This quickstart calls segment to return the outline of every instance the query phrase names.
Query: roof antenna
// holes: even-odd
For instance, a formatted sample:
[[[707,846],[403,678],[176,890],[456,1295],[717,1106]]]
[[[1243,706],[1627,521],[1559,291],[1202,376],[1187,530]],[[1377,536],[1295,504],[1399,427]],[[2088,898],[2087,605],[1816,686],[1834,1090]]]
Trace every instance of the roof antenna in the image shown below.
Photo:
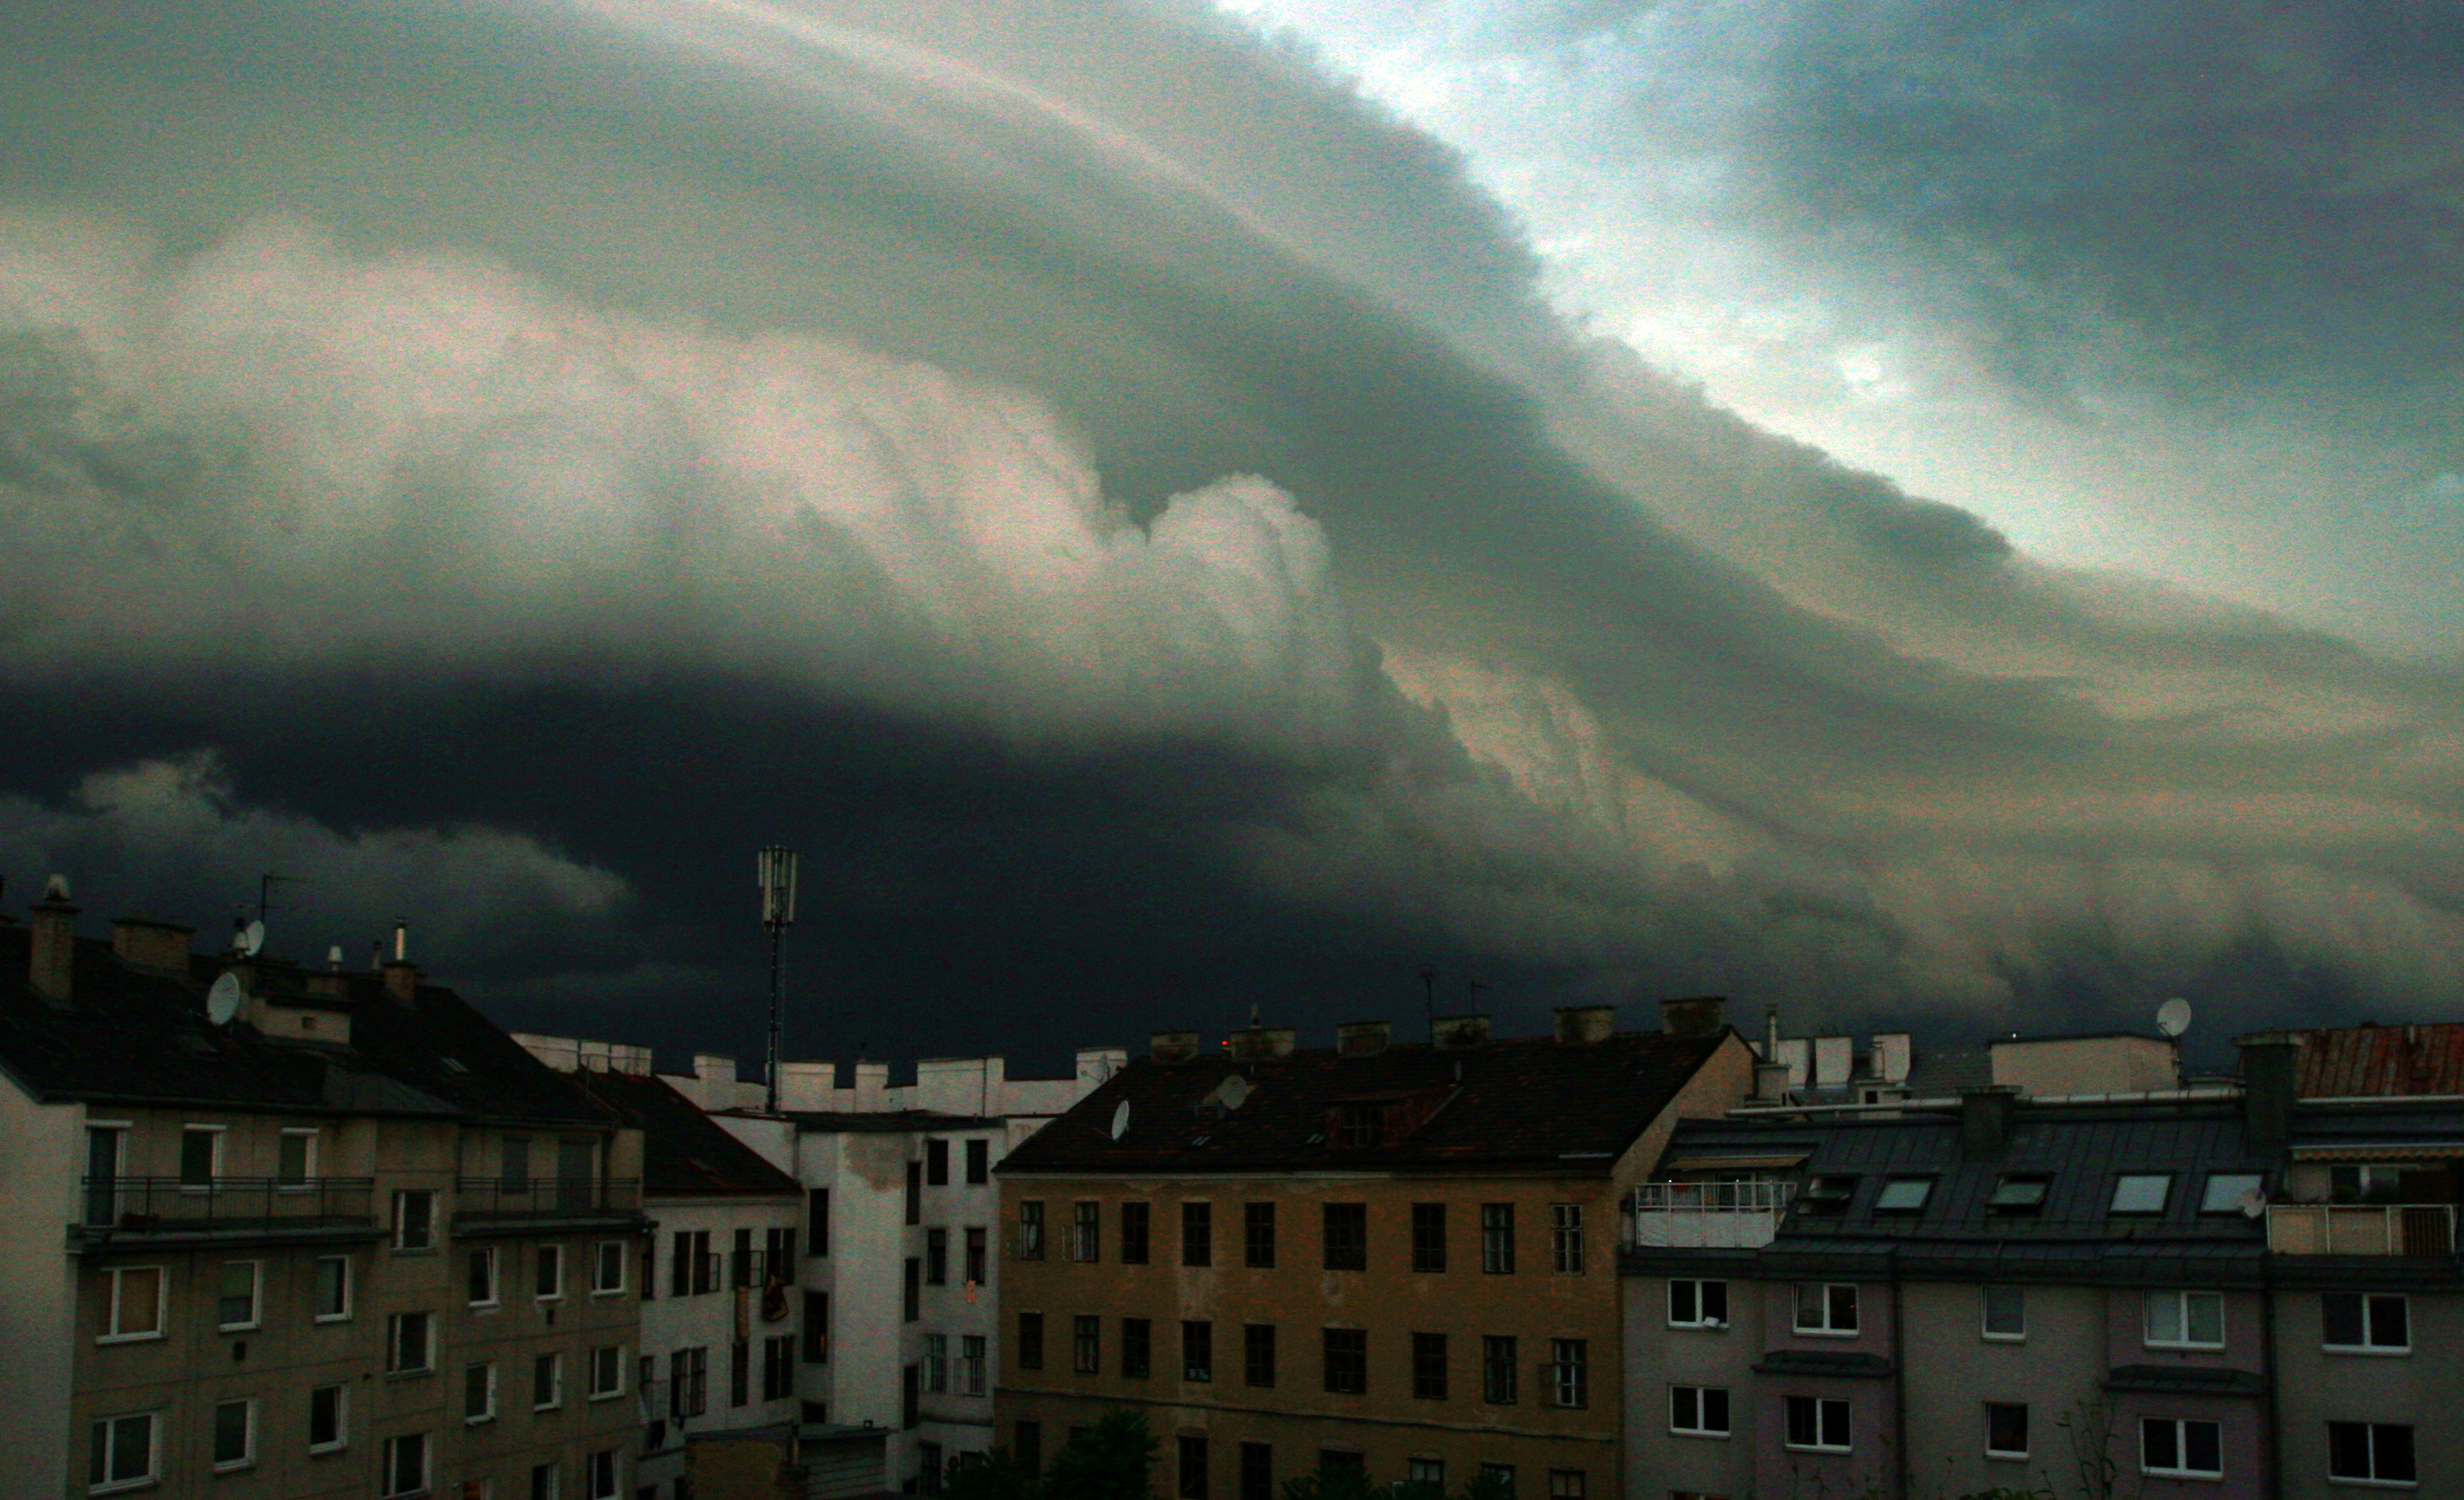
[[[780,1076],[782,1053],[782,943],[784,932],[794,919],[797,862],[795,851],[781,846],[770,846],[759,849],[756,866],[762,924],[770,941],[770,984],[766,1078],[768,1113],[775,1115],[780,1112]]]
[[[1261,1025],[1261,1012],[1259,1004],[1253,1003],[1249,1010],[1247,1026],[1249,1029],[1257,1029]]]
[[[1422,963],[1417,971],[1424,988],[1424,1014],[1427,1024],[1432,1047],[1436,1044],[1434,995],[1437,974],[1435,964]]]

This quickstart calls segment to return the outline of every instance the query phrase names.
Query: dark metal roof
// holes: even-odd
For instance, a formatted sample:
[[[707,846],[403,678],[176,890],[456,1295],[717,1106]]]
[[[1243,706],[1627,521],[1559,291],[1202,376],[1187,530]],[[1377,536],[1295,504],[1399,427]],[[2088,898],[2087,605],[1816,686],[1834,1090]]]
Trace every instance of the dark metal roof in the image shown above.
[[[1011,1154],[1001,1172],[1135,1173],[1361,1169],[1447,1171],[1548,1162],[1565,1171],[1605,1173],[1733,1032],[1704,1037],[1631,1032],[1582,1045],[1543,1038],[1492,1041],[1469,1049],[1401,1044],[1369,1056],[1347,1056],[1330,1048],[1244,1061],[1218,1052],[1178,1063],[1135,1060]],[[1395,1113],[1388,1133],[1373,1145],[1343,1146],[1329,1136],[1330,1114],[1342,1104],[1382,1101]],[[1247,1080],[1248,1095],[1234,1109],[1213,1102],[1221,1086],[1236,1073]],[[1111,1127],[1122,1106],[1128,1105],[1127,1128],[1116,1140]]]
[[[571,1075],[584,1092],[644,1134],[643,1187],[646,1198],[780,1195],[801,1199],[801,1184],[723,1128],[674,1088],[659,1078],[616,1072],[583,1072]]]
[[[205,1016],[204,994],[222,967],[214,959],[193,955],[186,973],[124,963],[105,939],[81,938],[76,943],[70,1004],[57,1007],[31,988],[29,928],[0,925],[0,1069],[36,1098],[327,1114],[341,1113],[479,1118],[605,1129],[614,1119],[449,988],[422,983],[407,1005],[390,999],[374,974],[339,975],[345,993],[313,1002],[350,1015],[350,1045],[270,1041],[242,1023],[217,1028]],[[296,967],[268,961],[255,966],[260,986],[298,993],[305,978]]]

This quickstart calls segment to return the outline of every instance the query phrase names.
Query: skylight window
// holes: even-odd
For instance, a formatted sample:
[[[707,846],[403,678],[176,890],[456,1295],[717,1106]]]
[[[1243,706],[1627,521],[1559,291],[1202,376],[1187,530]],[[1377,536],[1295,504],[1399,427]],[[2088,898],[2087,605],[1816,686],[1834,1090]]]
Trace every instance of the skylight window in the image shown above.
[[[1998,1214],[2031,1214],[2040,1210],[2049,1191],[2050,1178],[2040,1174],[2007,1174],[2002,1176],[1988,1202],[1988,1207]]]
[[[1933,1181],[1932,1178],[1895,1178],[1885,1181],[1877,1197],[1875,1208],[1880,1213],[1914,1214],[1922,1212],[1928,1201]]]
[[[2117,1178],[2108,1212],[2118,1215],[2158,1215],[2163,1213],[2169,1199],[2172,1174],[2123,1174]]]
[[[1814,1215],[1837,1216],[1845,1212],[1859,1180],[1856,1176],[1824,1176],[1812,1179],[1806,1185],[1799,1198],[1803,1212]]]
[[[2244,1203],[2263,1190],[2264,1175],[2259,1173],[2218,1173],[2207,1176],[2199,1211],[2203,1214],[2227,1214],[2240,1212]]]

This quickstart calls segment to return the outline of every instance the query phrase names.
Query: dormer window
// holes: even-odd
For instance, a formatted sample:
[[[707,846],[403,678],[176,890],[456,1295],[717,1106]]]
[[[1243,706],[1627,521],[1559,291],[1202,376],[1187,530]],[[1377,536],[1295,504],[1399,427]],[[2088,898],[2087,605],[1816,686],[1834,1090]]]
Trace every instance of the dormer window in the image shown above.
[[[1803,1212],[1809,1215],[1839,1216],[1845,1213],[1859,1180],[1854,1176],[1824,1176],[1812,1179],[1798,1197]]]
[[[1884,1214],[1914,1215],[1922,1212],[1929,1199],[1933,1179],[1925,1177],[1903,1177],[1887,1180],[1878,1194],[1875,1205],[1876,1212]]]
[[[1989,1209],[1994,1213],[2008,1215],[2033,1215],[2040,1212],[2050,1189],[2050,1177],[2042,1174],[2004,1174],[1987,1202]]]

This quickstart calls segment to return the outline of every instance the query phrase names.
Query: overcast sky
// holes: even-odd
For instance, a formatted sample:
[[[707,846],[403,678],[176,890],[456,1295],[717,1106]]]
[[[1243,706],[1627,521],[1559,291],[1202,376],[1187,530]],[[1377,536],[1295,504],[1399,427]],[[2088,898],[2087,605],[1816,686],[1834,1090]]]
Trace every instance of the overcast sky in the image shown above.
[[[1893,1023],[1950,1041],[1994,1028],[2131,1023],[2181,993],[2208,1036],[2283,1019],[2449,1015],[2464,970],[2464,667],[2459,660],[2464,23],[2431,6],[1635,4],[1027,5],[467,0],[430,4],[16,7],[0,44],[0,868],[14,904],[62,870],[96,917],[137,909],[220,928],[279,870],[274,947],[313,960],[408,917],[416,956],[512,1023],[679,1047],[752,1048],[763,995],[751,850],[775,839],[804,855],[792,1051],[903,1057],[1005,1049],[1027,1065],[1161,1027],[1414,1014],[1431,963],[1446,1010],[1476,1003],[1523,1029],[1555,1004],[1714,990],[1799,1026]]]

